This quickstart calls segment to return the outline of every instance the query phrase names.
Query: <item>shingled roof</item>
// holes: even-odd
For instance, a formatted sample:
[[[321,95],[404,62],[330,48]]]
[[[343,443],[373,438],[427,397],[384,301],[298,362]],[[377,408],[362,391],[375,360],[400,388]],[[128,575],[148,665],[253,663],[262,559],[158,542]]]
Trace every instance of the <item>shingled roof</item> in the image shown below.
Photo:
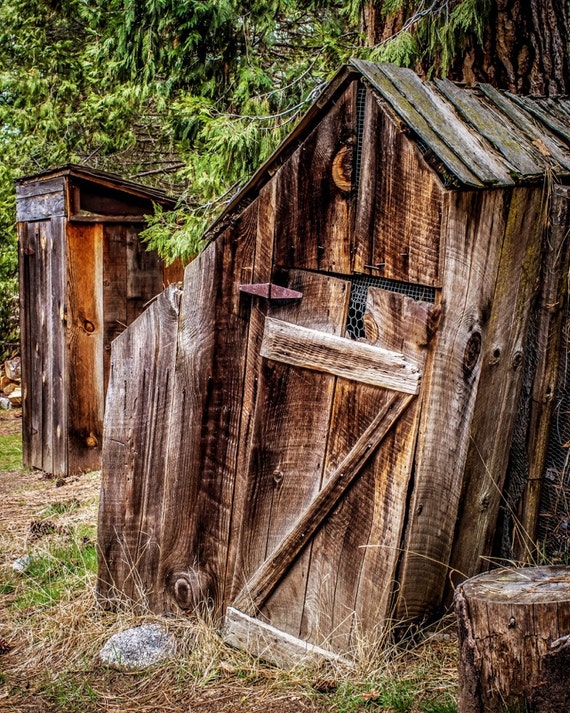
[[[473,88],[458,85],[448,80],[422,81],[413,71],[391,65],[352,60],[350,64],[357,69],[373,88],[409,128],[418,140],[431,150],[460,183],[466,186],[481,187],[490,185],[505,186],[535,181],[550,172],[560,176],[570,176],[570,99],[566,97],[545,98],[537,97],[520,97],[494,88],[488,84],[480,84]]]

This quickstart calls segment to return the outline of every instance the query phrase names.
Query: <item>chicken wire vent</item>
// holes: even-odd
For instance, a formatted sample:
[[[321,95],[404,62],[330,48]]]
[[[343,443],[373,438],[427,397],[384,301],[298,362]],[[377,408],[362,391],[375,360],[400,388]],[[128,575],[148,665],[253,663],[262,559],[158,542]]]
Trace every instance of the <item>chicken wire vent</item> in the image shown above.
[[[367,275],[350,275],[351,288],[349,306],[345,332],[346,336],[356,340],[366,338],[364,319],[369,286],[406,295],[414,300],[435,303],[436,291],[434,287]],[[342,276],[345,280],[348,276]]]
[[[537,535],[544,554],[549,562],[566,564],[570,563],[570,312],[568,304],[565,310],[561,342],[558,376],[554,399],[553,411],[550,424],[549,438],[544,471]]]
[[[366,97],[366,88],[363,83],[359,83],[356,101],[356,147],[354,161],[354,186],[356,190],[360,184],[361,165],[365,117]]]

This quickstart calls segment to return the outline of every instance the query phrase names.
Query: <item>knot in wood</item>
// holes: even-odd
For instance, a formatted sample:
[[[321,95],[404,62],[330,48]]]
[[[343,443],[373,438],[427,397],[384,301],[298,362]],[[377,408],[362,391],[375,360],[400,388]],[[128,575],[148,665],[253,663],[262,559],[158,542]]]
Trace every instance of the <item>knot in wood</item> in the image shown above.
[[[95,330],[95,326],[91,321],[87,320],[85,320],[83,326],[85,331],[89,333],[93,333]]]
[[[353,152],[351,147],[347,146],[343,146],[336,155],[333,160],[332,167],[332,175],[334,182],[339,189],[344,192],[349,192],[352,187],[352,156]]]
[[[481,352],[482,340],[480,332],[473,332],[469,338],[466,345],[463,360],[463,366],[464,374],[467,376],[471,375],[476,366]]]
[[[86,445],[90,448],[95,448],[98,444],[98,439],[92,434],[90,434],[86,439]]]
[[[174,574],[173,596],[176,602],[181,609],[195,609],[198,605],[207,601],[209,588],[208,577],[203,571],[191,569],[186,572]]]

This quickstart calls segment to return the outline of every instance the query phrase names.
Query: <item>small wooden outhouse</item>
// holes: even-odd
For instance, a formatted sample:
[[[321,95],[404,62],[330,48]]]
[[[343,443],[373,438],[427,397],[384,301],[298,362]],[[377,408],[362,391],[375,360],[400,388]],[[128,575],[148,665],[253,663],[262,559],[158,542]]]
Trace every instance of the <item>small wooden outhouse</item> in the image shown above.
[[[82,166],[69,165],[17,180],[16,185],[20,272],[20,304],[23,399],[23,460],[26,467],[36,468],[60,476],[100,467],[104,405],[112,340],[141,313],[146,303],[162,291],[176,272],[169,274],[156,253],[147,252],[138,235],[146,225],[145,216],[154,212],[153,203],[170,208],[175,204],[163,191],[151,189],[110,174]]]
[[[207,604],[226,621],[227,639],[277,660],[311,645],[346,654],[364,640],[376,638],[390,617],[418,620],[438,612],[453,581],[487,567],[499,529],[518,548],[516,522],[525,521],[531,542],[556,380],[568,253],[570,158],[570,107],[565,99],[518,98],[484,84],[471,89],[448,81],[423,82],[410,70],[355,60],[337,74],[290,136],[208,230],[209,246],[186,270],[183,289],[171,288],[114,342],[103,457],[103,480],[99,527],[100,564],[98,590],[103,600],[126,596],[159,611],[189,610]]]

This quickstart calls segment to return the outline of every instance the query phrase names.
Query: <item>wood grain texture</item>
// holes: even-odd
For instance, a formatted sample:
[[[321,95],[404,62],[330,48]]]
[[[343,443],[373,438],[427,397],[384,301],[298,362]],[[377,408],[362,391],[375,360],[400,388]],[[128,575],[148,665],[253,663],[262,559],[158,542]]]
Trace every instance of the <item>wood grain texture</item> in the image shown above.
[[[364,273],[368,271],[365,265],[370,265],[372,261],[375,209],[377,197],[377,183],[379,179],[379,164],[381,160],[381,150],[378,145],[381,120],[380,108],[373,92],[367,87],[364,105],[364,112],[360,156],[360,165],[356,169],[359,173],[359,180],[356,198],[355,213],[355,222],[353,242],[353,261],[352,268],[354,272]]]
[[[395,125],[381,108],[370,106],[372,110],[379,112],[379,135],[377,140],[375,160],[377,173],[373,223],[373,241],[371,264],[378,267],[371,274],[386,278],[438,286],[440,282],[439,260],[440,256],[440,240],[443,205],[443,191],[432,170],[427,166],[418,149]]]
[[[237,289],[243,266],[252,265],[257,231],[257,205],[253,203],[227,232],[187,268],[182,302],[176,375],[176,391],[183,396],[175,405],[177,412],[174,416],[169,455],[169,477],[164,517],[175,523],[182,521],[184,527],[171,526],[160,565],[161,579],[165,588],[165,607],[193,608],[198,601],[210,600],[214,611],[220,612],[225,596],[227,555],[230,530],[241,412],[239,406],[242,397],[249,312]]]
[[[126,230],[124,226],[111,226],[105,225],[103,240],[103,284],[102,288],[104,328],[103,341],[103,364],[106,393],[110,370],[111,352],[111,345],[113,341],[126,327],[133,320],[129,318],[127,307],[127,263]]]
[[[44,221],[31,224],[20,224],[19,230],[20,244],[20,277],[23,386],[23,459],[25,465],[60,475],[67,474],[66,422],[67,389],[64,320],[65,251],[62,218],[55,218],[51,221]]]
[[[262,359],[258,374],[257,396],[249,452],[245,501],[248,505],[243,518],[239,558],[236,569],[235,590],[241,588],[289,532],[299,512],[304,510],[320,489],[335,377]],[[318,274],[291,271],[287,286],[303,292],[303,301],[286,306],[272,306],[271,313],[301,325],[314,324],[323,332],[340,334],[344,328],[348,306],[349,292],[345,281]],[[265,606],[263,616],[279,628],[298,636],[306,582],[306,571],[309,553],[302,554]],[[310,398],[311,408],[305,407]]]
[[[99,469],[100,462],[104,409],[104,367],[103,269],[103,225],[69,225],[67,227],[67,274],[66,278],[67,322],[66,338],[69,369],[69,390],[72,395],[68,404],[68,467],[71,472]]]
[[[427,360],[424,397],[415,467],[414,487],[409,507],[409,517],[398,578],[400,587],[395,615],[400,618],[415,617],[427,614],[441,603],[463,484],[464,468],[469,448],[471,427],[481,369],[481,349],[485,342],[511,196],[503,191],[450,193],[445,233],[445,260],[442,271],[444,282],[442,293],[444,311],[433,349],[433,360]]]
[[[327,373],[368,384],[412,394],[418,393],[421,375],[418,366],[402,354],[348,339],[331,335],[268,317],[265,321],[264,335],[261,347],[261,355],[268,359],[303,368]]]
[[[381,71],[397,84],[399,89],[426,121],[431,123],[431,127],[448,148],[455,153],[484,184],[491,185],[499,181],[503,184],[513,182],[508,172],[510,165],[489,153],[488,147],[477,133],[471,131],[455,112],[452,104],[444,100],[431,85],[423,81],[413,71],[404,71],[389,64],[384,64]],[[432,120],[435,115],[439,118],[437,124]]]
[[[568,567],[529,567],[518,569],[499,569],[470,579],[459,586],[455,596],[455,606],[458,622],[460,651],[459,672],[460,686],[459,709],[460,713],[497,713],[507,710],[531,710],[540,713],[567,710],[570,705],[570,691],[567,678],[570,613],[570,571]]]
[[[241,298],[245,307],[250,310],[248,338],[245,356],[245,367],[237,459],[226,567],[225,604],[232,602],[242,585],[237,568],[237,562],[240,556],[240,544],[242,524],[246,510],[249,506],[247,496],[250,447],[259,380],[259,371],[261,364],[260,347],[263,336],[263,328],[268,306],[268,302],[242,294]],[[249,283],[271,282],[275,223],[275,182],[270,182],[261,189],[257,201],[257,228],[254,260],[242,264],[240,282]]]
[[[286,267],[313,269],[341,273],[350,273],[353,223],[352,163],[355,138],[355,124],[356,82],[352,82],[302,144],[277,172],[272,180],[276,182],[275,222],[279,225],[275,246],[275,263]]]
[[[350,661],[335,654],[328,650],[318,647],[247,615],[232,607],[228,607],[223,630],[224,640],[231,645],[245,650],[252,655],[275,664],[283,669],[291,668],[300,664],[320,663],[324,661],[331,661],[337,664],[350,665]]]
[[[46,221],[57,216],[64,216],[66,207],[65,200],[65,193],[61,190],[57,190],[53,192],[21,198],[17,202],[17,218],[19,222]]]
[[[394,580],[407,504],[407,496],[415,449],[420,404],[416,400],[406,411],[385,437],[314,539],[301,631],[301,635],[314,643],[326,641],[326,647],[345,652],[362,642],[382,635],[382,627],[389,614]],[[436,315],[439,309],[434,305],[417,302],[407,296],[369,287],[366,310],[364,315],[368,339],[382,348],[400,350],[423,366],[428,347],[437,325]],[[325,482],[392,394],[387,390],[337,379],[325,469]]]
[[[245,613],[253,614],[261,608],[297,555],[302,550],[353,481],[360,473],[366,462],[395,423],[405,411],[415,396],[410,395],[406,397],[394,394],[381,411],[377,413],[374,419],[336,469],[316,496],[299,516],[294,526],[284,539],[270,555],[247,583],[233,605]]]
[[[517,129],[505,116],[501,121],[496,121],[496,115],[492,108],[479,101],[473,94],[464,91],[452,82],[445,81],[438,84],[439,89],[454,105],[459,113],[478,131],[481,136],[486,138],[495,148],[515,169],[519,173],[527,176],[540,175],[543,171],[543,163],[538,149],[534,147],[523,146],[521,141],[517,140]]]
[[[422,97],[417,95],[412,102],[397,89],[380,66],[374,63],[357,60],[351,60],[352,64],[360,69],[388,103],[397,111],[399,115],[420,139],[429,147],[434,150],[443,163],[459,178],[464,185],[482,187],[482,182],[470,168],[455,152],[450,149],[434,130],[430,121],[426,120],[414,105],[415,100],[421,101]]]
[[[450,585],[459,578],[469,577],[488,567],[505,480],[523,373],[522,368],[532,303],[535,298],[541,262],[537,257],[543,228],[543,197],[541,189],[518,188],[513,190],[500,257],[492,303],[481,359],[481,372],[471,428],[469,451],[466,460],[460,513],[450,563],[457,572],[451,579]]]
[[[123,231],[126,253],[127,276],[126,287],[127,309],[127,324],[131,323],[142,311],[147,302],[160,293],[164,287],[162,263],[156,251],[148,251],[139,236],[141,228],[134,225],[124,225]],[[105,231],[109,232],[112,230],[111,226],[107,226]]]
[[[178,397],[173,388],[179,313],[180,291],[172,285],[138,319],[131,329],[122,333],[113,343],[102,453],[102,484],[98,528],[99,564],[97,590],[100,600],[110,605],[122,598],[146,607],[155,607],[159,601],[158,567],[162,540],[162,506],[168,472],[166,461],[172,400]]]

